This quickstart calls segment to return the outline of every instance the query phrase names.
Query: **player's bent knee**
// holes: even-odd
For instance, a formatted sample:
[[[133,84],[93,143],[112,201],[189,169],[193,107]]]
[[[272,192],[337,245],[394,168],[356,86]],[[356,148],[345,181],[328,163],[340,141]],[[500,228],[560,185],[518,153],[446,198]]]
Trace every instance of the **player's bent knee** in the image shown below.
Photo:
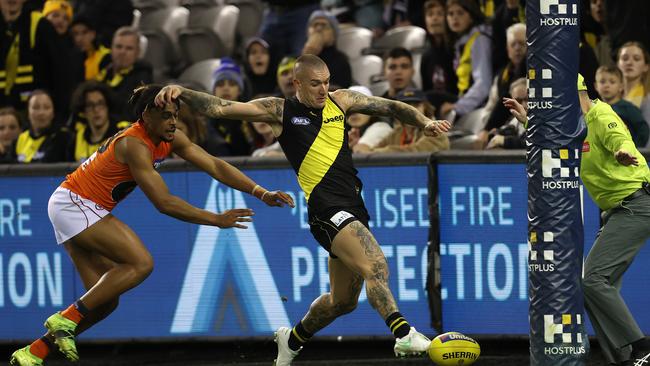
[[[149,255],[135,262],[133,266],[136,276],[141,281],[147,278],[152,272],[154,267],[154,263],[152,257]]]
[[[346,302],[341,302],[337,303],[335,307],[337,311],[337,315],[342,315],[347,314],[352,312],[356,309],[358,302],[356,301],[344,301]]]

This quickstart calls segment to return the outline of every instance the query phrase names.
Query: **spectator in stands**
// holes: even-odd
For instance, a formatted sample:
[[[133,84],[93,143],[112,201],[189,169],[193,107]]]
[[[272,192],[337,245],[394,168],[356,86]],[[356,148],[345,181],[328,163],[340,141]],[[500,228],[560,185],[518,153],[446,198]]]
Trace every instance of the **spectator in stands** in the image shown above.
[[[482,148],[487,145],[490,132],[501,127],[509,122],[513,118],[502,102],[504,97],[513,97],[509,94],[511,83],[526,76],[526,65],[525,61],[527,49],[526,38],[526,25],[522,23],[516,23],[508,28],[507,33],[507,43],[508,63],[503,69],[498,72],[493,81],[488,100],[483,113],[484,129],[478,133],[477,147]]]
[[[277,71],[277,82],[279,90],[278,96],[284,98],[290,98],[296,95],[296,90],[293,81],[294,77],[293,68],[295,64],[296,59],[292,57],[286,57],[281,60],[278,66]]]
[[[260,36],[264,39],[269,41],[271,48],[271,54],[274,59],[278,59],[284,56],[289,55],[300,55],[306,41],[306,37],[305,28],[307,27],[309,18],[312,12],[319,9],[319,0],[264,0],[268,5],[268,9],[265,14],[260,29]]]
[[[65,120],[69,115],[69,109],[72,95],[75,89],[84,79],[83,62],[84,58],[83,53],[76,48],[72,37],[69,31],[69,27],[72,20],[73,13],[72,6],[67,0],[47,0],[44,5],[42,13],[53,26],[58,36],[59,45],[58,56],[55,60],[58,64],[57,68],[58,72],[51,76],[54,84],[53,94],[57,97],[55,100],[55,109],[60,119]]]
[[[251,84],[252,88],[251,95],[265,94],[270,94],[274,92],[276,85],[276,77],[275,72],[276,68],[271,61],[269,45],[263,38],[255,37],[248,40],[245,49],[245,57],[244,70],[247,77]]]
[[[501,148],[508,149],[525,149],[526,118],[528,107],[527,103],[528,99],[527,82],[525,78],[521,78],[514,81],[510,86],[509,94],[511,98],[505,97],[502,101],[505,108],[510,111],[512,118],[508,123],[498,129],[494,129],[490,132],[490,136],[487,149]]]
[[[350,86],[352,81],[351,69],[346,55],[336,48],[336,42],[339,31],[339,25],[336,17],[322,10],[316,10],[310,16],[307,30],[308,38],[302,50],[302,54],[313,54],[319,56],[326,64],[330,70],[336,70],[336,73],[332,74],[330,83],[334,89],[341,88],[346,88]]]
[[[0,110],[0,164],[14,163],[16,161],[15,150],[15,144],[21,131],[20,116],[13,107],[6,107],[1,109]]]
[[[641,43],[637,42],[628,42],[621,47],[617,55],[617,66],[622,71],[624,78],[624,98],[640,108],[646,121],[650,121],[650,77],[649,73],[650,55]]]
[[[118,131],[118,124],[116,120],[111,118],[112,101],[111,90],[107,85],[96,81],[88,81],[81,84],[75,91],[73,97],[73,111],[78,112],[74,114],[83,116],[84,122],[76,125],[74,136],[70,141],[67,148],[67,160],[70,161],[82,162],[89,158],[106,140]],[[126,127],[128,123],[122,126]]]
[[[64,35],[67,33],[72,20],[73,13],[72,6],[67,0],[47,0],[44,5],[42,13],[53,26],[56,32],[60,35]]]
[[[614,51],[619,49],[626,43],[632,41],[637,41],[646,49],[650,48],[650,18],[650,1],[644,0],[609,0],[605,2],[605,27],[610,37],[611,43],[611,49]]]
[[[134,8],[131,0],[113,0],[109,1],[103,0],[84,0],[74,2],[74,8],[75,14],[83,15],[86,18],[94,25],[99,43],[111,48],[114,35],[119,28],[132,25]]]
[[[616,113],[625,123],[636,146],[642,148],[647,146],[650,131],[647,122],[641,113],[640,109],[630,102],[622,99],[624,89],[623,76],[622,72],[616,66],[601,66],[596,73],[596,83],[595,87],[603,101],[609,104]]]
[[[81,16],[75,16],[70,27],[72,36],[75,44],[78,49],[85,53],[84,68],[84,76],[85,80],[95,80],[101,69],[105,69],[111,62],[110,49],[98,42],[96,30],[88,18]]]
[[[348,131],[348,144],[354,153],[364,153],[369,151],[376,146],[387,136],[392,132],[392,127],[387,119],[354,112],[347,114],[347,122],[350,127]],[[356,91],[368,96],[372,96],[371,90],[364,86],[353,86],[348,89]]]
[[[421,129],[405,123],[395,120],[393,131],[374,148],[367,153],[414,152],[434,152],[442,150],[448,150],[450,146],[449,140],[446,134],[442,134],[436,137],[426,136]],[[402,102],[409,104],[416,108],[427,117],[433,118],[434,114],[433,106],[428,102],[424,93],[418,89],[407,88],[396,95],[395,99]]]
[[[56,60],[59,56],[58,41],[57,35],[51,23],[36,12],[23,11],[23,1],[0,0],[0,46],[0,86],[0,106],[12,106],[21,113],[26,112],[28,95],[37,88],[46,88],[50,90],[54,90],[53,76],[58,72]]]
[[[22,163],[44,163],[61,162],[66,161],[66,149],[69,139],[69,135],[64,131],[54,125],[54,103],[49,93],[43,90],[38,89],[33,91],[28,99],[28,117],[30,128],[19,135],[16,145],[16,150],[17,162]]]
[[[185,104],[181,102],[178,119],[177,118],[176,127],[185,133],[190,140],[202,148],[211,155],[216,156],[225,156],[229,155],[229,150],[228,145],[224,139],[218,133],[208,126],[205,116],[201,114],[192,112],[190,108]]]
[[[390,50],[384,63],[384,73],[389,85],[388,90],[381,97],[392,99],[401,91],[408,87],[413,85],[413,76],[415,72],[413,65],[412,53],[403,47],[397,47]]]
[[[223,58],[219,66],[215,71],[213,75],[213,94],[218,97],[224,100],[235,101],[240,101],[240,96],[244,86],[241,72],[239,67],[231,58]],[[242,126],[242,121],[231,120],[231,119],[220,118],[218,119],[211,119],[209,123],[227,143],[229,151],[228,155],[233,156],[244,156],[249,155],[251,148],[243,131]]]
[[[124,119],[133,121],[137,118],[130,109],[128,105],[128,98],[139,85],[152,83],[153,73],[151,65],[144,61],[138,59],[140,48],[139,42],[140,38],[140,33],[137,29],[130,27],[122,27],[117,30],[114,36],[111,51],[112,62],[99,73],[97,79],[109,85],[112,89],[116,98],[116,106],[118,111],[120,111],[120,119]]]
[[[445,0],[427,0],[424,4],[424,11],[425,21],[428,38],[428,46],[422,57],[420,71],[423,91],[428,94],[429,99],[437,110],[443,102],[452,102],[456,100],[458,95],[457,82],[455,71],[453,67],[453,51],[450,42],[450,36],[447,29],[445,17],[446,11]]]
[[[493,54],[493,69],[495,72],[503,68],[508,63],[507,48],[507,37],[506,30],[512,25],[518,23],[525,23],[525,0],[504,0],[496,9],[494,17],[491,23],[493,30],[493,37],[492,37],[494,53]]]
[[[245,125],[251,136],[253,150],[251,155],[255,157],[285,156],[281,148],[279,143],[273,133],[272,128],[270,125],[264,122],[247,122]]]
[[[614,63],[612,56],[611,42],[605,26],[605,20],[606,16],[605,7],[605,0],[591,0],[587,2],[582,2],[585,8],[582,12],[581,27],[581,33],[582,41],[592,48],[598,61],[599,65],[613,65]]]
[[[492,46],[490,38],[490,29],[483,24],[484,16],[475,0],[448,0],[447,7],[447,23],[453,35],[454,41],[454,60],[455,70],[458,80],[459,99],[454,103],[447,102],[442,104],[439,113],[444,118],[454,111],[447,119],[452,121],[458,116],[464,115],[478,108],[484,103],[488,96],[493,73],[491,56]]]

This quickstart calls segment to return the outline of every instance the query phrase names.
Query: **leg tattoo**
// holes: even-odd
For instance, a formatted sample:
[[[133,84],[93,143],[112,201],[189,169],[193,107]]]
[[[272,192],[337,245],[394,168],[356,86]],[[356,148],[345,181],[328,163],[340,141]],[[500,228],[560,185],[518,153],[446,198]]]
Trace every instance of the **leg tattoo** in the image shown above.
[[[302,320],[302,324],[306,330],[313,334],[324,328],[340,316],[352,312],[356,307],[358,296],[363,283],[363,278],[355,274],[349,284],[348,293],[354,295],[349,299],[344,299],[348,301],[334,301],[331,293],[327,293],[320,296],[312,303],[308,312]]]
[[[371,305],[384,319],[392,313],[398,311],[395,300],[388,286],[388,269],[386,260],[381,249],[375,239],[366,227],[358,221],[350,223],[350,227],[354,230],[354,234],[359,240],[363,248],[368,261],[371,263],[370,273],[365,273],[364,275],[366,282],[367,297]]]

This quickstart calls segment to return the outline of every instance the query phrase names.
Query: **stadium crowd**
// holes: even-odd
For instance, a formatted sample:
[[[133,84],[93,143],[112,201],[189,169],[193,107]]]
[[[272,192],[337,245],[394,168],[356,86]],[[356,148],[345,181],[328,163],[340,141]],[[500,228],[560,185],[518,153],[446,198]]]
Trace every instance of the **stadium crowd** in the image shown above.
[[[293,65],[300,54],[318,54],[331,70],[331,89],[349,88],[368,95],[377,95],[410,103],[431,118],[452,120],[454,126],[447,136],[430,137],[400,121],[355,114],[348,115],[348,142],[355,153],[370,154],[458,149],[522,148],[525,129],[501,102],[507,96],[527,105],[525,0],[163,0],[0,0],[0,163],[83,162],[114,133],[138,119],[127,107],[127,100],[133,89],[144,83],[177,83],[230,100],[243,101],[271,95],[287,98],[294,96]],[[650,28],[650,3],[644,0],[583,0],[581,14],[580,73],[585,77],[591,98],[598,98],[611,105],[627,125],[638,148],[648,147],[650,112]],[[182,107],[177,126],[210,154],[221,156],[279,156],[283,154],[269,126],[262,122],[204,118]]]

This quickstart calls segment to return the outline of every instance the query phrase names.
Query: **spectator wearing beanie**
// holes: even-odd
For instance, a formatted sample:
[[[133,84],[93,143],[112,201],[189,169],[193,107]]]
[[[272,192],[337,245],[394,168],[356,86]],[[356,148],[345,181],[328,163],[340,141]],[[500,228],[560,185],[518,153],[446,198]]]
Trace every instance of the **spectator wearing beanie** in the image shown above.
[[[213,73],[213,94],[222,99],[232,101],[238,101],[244,87],[244,83],[240,68],[231,58],[223,58],[219,66]],[[250,151],[250,146],[243,131],[243,122],[240,120],[234,120],[221,118],[211,119],[209,123],[217,133],[221,135],[228,145],[230,156],[242,156],[249,155]]]
[[[247,43],[245,49],[245,57],[244,70],[247,77],[251,84],[251,95],[270,94],[274,91],[276,86],[275,63],[272,62],[268,43],[264,39],[257,37],[253,37]]]
[[[303,49],[302,54],[313,54],[319,56],[326,64],[331,72],[330,85],[335,88],[346,88],[350,86],[352,82],[351,68],[346,55],[339,51],[335,46],[337,37],[339,32],[339,23],[335,16],[324,11],[320,10],[316,10],[311,15],[309,19],[307,33],[308,38]]]

